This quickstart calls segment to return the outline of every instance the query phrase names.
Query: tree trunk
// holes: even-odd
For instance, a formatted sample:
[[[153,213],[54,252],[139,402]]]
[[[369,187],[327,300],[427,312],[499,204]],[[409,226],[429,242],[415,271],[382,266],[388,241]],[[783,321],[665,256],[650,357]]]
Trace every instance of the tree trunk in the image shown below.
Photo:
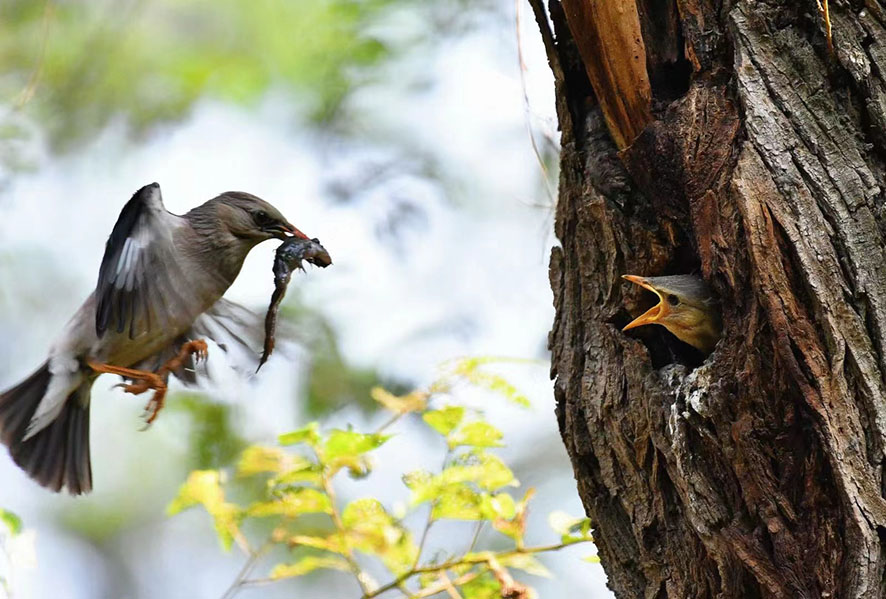
[[[561,177],[555,229],[562,246],[552,252],[550,272],[557,316],[550,337],[558,419],[611,588],[619,598],[886,598],[886,506],[883,468],[886,446],[886,208],[883,191],[886,152],[886,13],[877,0],[832,1],[828,15],[811,0],[793,2],[738,0],[549,0],[549,18],[539,0],[531,0],[555,76],[562,140]],[[724,333],[712,356],[696,357],[658,325],[623,334],[621,327],[651,304],[644,291],[619,279],[622,274],[654,275],[693,273],[700,273],[720,299]]]

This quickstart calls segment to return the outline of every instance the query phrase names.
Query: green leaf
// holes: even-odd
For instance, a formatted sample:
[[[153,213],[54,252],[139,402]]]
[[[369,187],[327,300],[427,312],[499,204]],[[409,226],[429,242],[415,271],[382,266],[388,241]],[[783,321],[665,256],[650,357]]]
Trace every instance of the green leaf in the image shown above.
[[[389,435],[373,434],[366,434],[336,429],[330,432],[328,437],[324,443],[322,452],[324,460],[330,463],[342,459],[346,461],[351,460],[384,444],[390,437]]]
[[[498,456],[478,450],[460,458],[456,465],[452,466],[453,472],[447,476],[454,476],[468,477],[481,488],[488,491],[493,491],[506,486],[520,486],[518,482],[511,471]],[[446,476],[446,470],[443,475]]]
[[[516,512],[514,499],[508,493],[501,493],[494,495],[484,492],[479,492],[464,484],[457,484],[442,488],[434,501],[432,511],[432,518],[437,519],[482,520],[497,521],[495,520],[513,518]]]
[[[590,555],[583,558],[582,559],[587,562],[591,563],[598,564],[600,563],[600,559],[599,555]]]
[[[407,572],[415,562],[419,551],[412,541],[410,533],[388,513],[379,501],[373,498],[363,498],[350,503],[342,513],[342,522],[349,545],[353,548],[380,558],[387,568],[397,575]]]
[[[323,550],[344,555],[347,551],[347,544],[339,533],[335,533],[326,537],[322,537],[307,535],[293,535],[288,537],[287,542],[292,548],[301,547],[306,547]]]
[[[363,498],[351,502],[347,505],[342,513],[342,525],[347,529],[364,526],[375,527],[383,527],[391,524],[393,520],[379,501],[374,498]]]
[[[523,538],[525,534],[526,520],[529,502],[535,493],[535,489],[529,488],[521,501],[514,505],[513,512],[513,516],[508,516],[503,513],[501,517],[493,519],[492,524],[496,530],[512,538],[518,545],[522,544]]]
[[[418,470],[403,475],[402,479],[405,485],[412,491],[417,492],[431,484],[434,477],[430,472],[423,470]]]
[[[319,427],[319,423],[315,422],[311,422],[306,426],[298,430],[283,434],[278,437],[278,442],[282,445],[292,445],[302,443],[306,443],[314,448],[320,440]]]
[[[464,416],[465,408],[458,406],[448,406],[438,410],[433,410],[426,412],[422,415],[424,421],[436,431],[443,436],[448,436],[461,422]]]
[[[279,498],[269,501],[253,503],[247,510],[247,514],[252,517],[276,516],[295,517],[309,513],[332,513],[332,503],[327,495],[313,488],[299,488],[285,493]]]
[[[502,599],[502,590],[501,585],[492,575],[487,573],[466,583],[460,587],[460,592],[465,599]]]
[[[490,447],[497,447],[502,446],[501,440],[503,436],[502,432],[493,426],[485,422],[479,421],[466,424],[454,433],[450,435],[448,441],[451,448],[459,446]]]
[[[293,564],[278,564],[272,570],[270,576],[273,580],[302,576],[318,569],[332,569],[344,571],[349,571],[350,568],[348,563],[345,559],[334,556],[307,556]]]
[[[459,457],[456,462],[445,469],[439,475],[431,476],[421,471],[414,472],[404,477],[404,481],[412,492],[412,503],[415,505],[441,497],[450,486],[460,486],[470,482],[481,490],[494,491],[506,486],[519,486],[511,470],[496,456],[479,450]]]
[[[319,484],[319,466],[313,462],[302,456],[288,453],[278,448],[272,448],[260,446],[250,446],[243,453],[237,467],[238,476],[243,477],[266,473],[277,474],[268,480],[268,489],[275,494],[281,492],[281,487],[289,487],[296,483],[308,482],[314,484]]]
[[[483,501],[481,505],[481,509],[485,518],[491,520],[503,519],[508,520],[513,519],[516,515],[516,504],[512,496],[507,493],[499,493],[494,495],[488,494],[483,494]]]
[[[448,486],[440,490],[434,501],[431,515],[433,519],[485,520],[481,507],[483,500],[482,495],[467,485],[460,484]]]
[[[489,373],[478,372],[468,378],[471,383],[501,395],[511,402],[525,408],[530,408],[531,404],[528,398],[502,376]]]
[[[554,511],[549,516],[549,524],[553,530],[561,535],[561,542],[566,543],[574,543],[593,540],[591,533],[591,522],[589,518],[574,517],[561,511]]]
[[[184,510],[197,505],[202,505],[213,519],[220,544],[225,550],[229,550],[235,537],[239,535],[239,523],[242,518],[242,513],[239,507],[234,504],[225,502],[224,492],[221,488],[221,474],[217,470],[192,471],[187,480],[181,487],[177,496],[167,507],[167,515],[174,515]]]
[[[16,536],[21,532],[23,527],[21,519],[15,513],[0,508],[0,522],[4,523],[12,536]]]
[[[521,554],[519,553],[504,557],[499,558],[499,562],[503,565],[512,568],[518,569],[532,575],[548,578],[552,578],[552,574],[537,558],[530,554]]]
[[[278,493],[297,484],[306,483],[319,486],[321,482],[321,466],[307,460],[300,461],[296,460],[291,469],[278,476],[272,477],[268,482],[268,488],[274,493]]]
[[[308,461],[291,455],[278,448],[272,448],[260,446],[249,446],[241,455],[237,468],[237,476],[250,476],[262,473],[270,473],[279,474],[293,468],[299,458],[306,462]]]
[[[482,366],[492,363],[523,363],[527,361],[514,359],[487,357],[471,357],[453,361],[449,365],[451,374],[464,379],[474,385],[502,395],[508,400],[522,407],[531,407],[528,398],[502,376],[481,370]]]
[[[381,387],[376,386],[371,390],[370,394],[373,400],[377,402],[390,411],[399,414],[403,414],[422,411],[426,410],[428,396],[427,392],[415,391],[403,396],[396,396]]]

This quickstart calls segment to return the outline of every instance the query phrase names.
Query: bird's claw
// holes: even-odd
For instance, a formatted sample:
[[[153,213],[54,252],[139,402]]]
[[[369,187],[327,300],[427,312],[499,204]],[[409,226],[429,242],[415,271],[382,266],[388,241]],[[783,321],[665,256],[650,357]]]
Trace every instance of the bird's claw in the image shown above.
[[[195,365],[201,363],[199,362],[208,360],[208,344],[203,340],[197,340],[190,342],[190,347],[184,351],[190,351],[194,357]]]
[[[149,390],[153,390],[154,394],[145,407],[144,413],[145,425],[141,430],[147,430],[156,419],[164,405],[167,388],[164,380],[154,373],[146,373],[145,378],[132,383],[120,383],[114,386],[122,388],[126,392],[135,395],[139,395]]]
[[[152,388],[147,381],[143,381],[136,383],[118,383],[111,388],[122,388],[124,392],[129,393],[134,395],[138,395],[143,393],[147,391]]]
[[[148,429],[157,418],[165,403],[165,399],[166,389],[158,389],[150,401],[146,404],[144,412],[145,426],[140,430],[144,431]]]

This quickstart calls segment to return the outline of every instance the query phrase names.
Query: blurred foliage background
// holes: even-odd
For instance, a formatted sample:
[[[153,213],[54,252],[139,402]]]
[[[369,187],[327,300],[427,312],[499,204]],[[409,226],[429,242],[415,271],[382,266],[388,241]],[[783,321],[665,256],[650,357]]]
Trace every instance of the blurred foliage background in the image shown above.
[[[213,99],[253,108],[272,90],[283,95],[292,111],[292,127],[310,126],[325,137],[385,136],[347,101],[356,90],[371,85],[431,86],[428,75],[414,69],[405,82],[403,69],[390,69],[406,58],[432,55],[431,50],[501,12],[502,3],[491,0],[440,0],[296,0],[79,0],[61,1],[8,0],[0,5],[0,94],[8,100],[1,132],[7,146],[2,156],[9,167],[34,166],[22,158],[19,144],[34,135],[43,136],[52,152],[70,152],[112,124],[121,125],[136,139],[185,119],[199,100]]]
[[[244,105],[256,104],[271,86],[288,91],[291,102],[317,126],[346,134],[355,132],[360,120],[347,106],[347,99],[355,88],[380,78],[379,67],[407,52],[420,52],[422,45],[436,43],[469,25],[479,11],[492,9],[489,2],[457,2],[422,2],[418,0],[317,0],[300,2],[217,0],[91,1],[47,2],[13,0],[0,6],[0,53],[4,75],[0,92],[13,100],[12,110],[24,110],[45,128],[53,148],[62,151],[96,133],[115,119],[122,118],[133,134],[142,135],[158,124],[166,124],[184,118],[197,100],[208,97]]]
[[[162,511],[190,470],[229,468],[245,448],[320,417],[327,426],[375,428],[384,418],[370,394],[379,385],[398,395],[432,381],[434,365],[459,353],[498,353],[543,361],[551,310],[546,274],[557,151],[549,75],[531,22],[520,30],[514,21],[521,4],[505,0],[6,0],[0,4],[0,290],[0,338],[15,341],[0,344],[0,388],[11,384],[39,358],[80,299],[90,291],[102,242],[125,198],[149,177],[180,191],[185,209],[234,184],[277,202],[297,188],[301,203],[280,207],[309,219],[335,259],[335,273],[310,273],[292,284],[282,313],[297,342],[281,349],[259,380],[243,384],[229,377],[210,389],[178,390],[151,433],[137,434],[139,403],[96,385],[92,440],[98,492],[83,501],[47,495],[26,481],[4,456],[0,461],[0,506],[14,510],[37,534],[37,563],[15,596],[46,597],[50,570],[71,597],[219,596],[241,563],[218,555],[204,522],[188,514],[167,522]],[[504,454],[526,486],[540,487],[537,510],[580,513],[568,462],[558,440],[544,365],[511,368],[506,379],[526,384],[535,410],[527,415],[488,407],[484,394],[467,395],[514,443]],[[378,459],[402,464],[391,478],[373,478],[373,495],[392,501],[404,487],[396,474],[424,464],[439,448],[418,421],[407,419],[409,451],[380,452]],[[267,305],[270,262],[267,252],[245,267],[238,299],[259,311]],[[565,561],[548,564],[561,580],[538,584],[542,595],[561,596],[592,569],[604,594],[598,567]],[[350,596],[353,588],[313,574],[307,588],[329,597]],[[43,219],[41,234],[26,234],[36,218]],[[156,569],[169,574],[167,586],[157,586]],[[532,152],[527,126],[540,151]],[[472,530],[454,527],[453,538]],[[524,103],[526,93],[542,107]]]

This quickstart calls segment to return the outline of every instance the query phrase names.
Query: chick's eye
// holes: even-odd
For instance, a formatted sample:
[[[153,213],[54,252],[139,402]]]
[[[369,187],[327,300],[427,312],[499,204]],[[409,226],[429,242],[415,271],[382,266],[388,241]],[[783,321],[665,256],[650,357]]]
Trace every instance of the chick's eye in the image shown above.
[[[675,306],[679,304],[679,299],[676,295],[672,294],[667,295],[667,300],[670,305]]]
[[[254,214],[254,222],[261,227],[267,226],[273,223],[273,219],[264,211],[259,211]]]

